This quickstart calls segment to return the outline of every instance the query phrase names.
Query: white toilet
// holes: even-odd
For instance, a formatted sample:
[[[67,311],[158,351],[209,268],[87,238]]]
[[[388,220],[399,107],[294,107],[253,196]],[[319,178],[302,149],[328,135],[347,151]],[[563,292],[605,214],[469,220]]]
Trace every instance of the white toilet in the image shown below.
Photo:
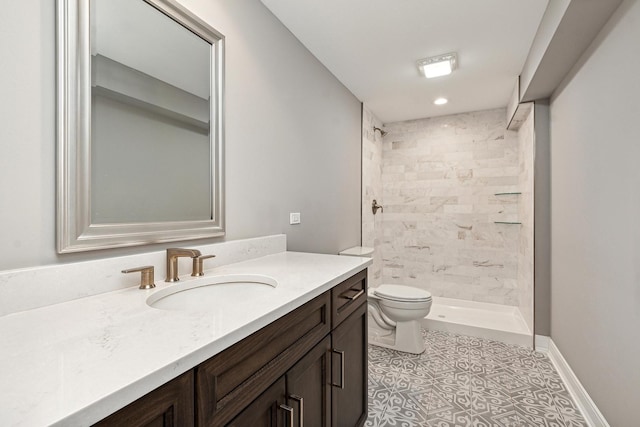
[[[421,321],[429,312],[433,301],[430,293],[418,288],[401,285],[384,284],[376,288],[370,288],[368,292],[369,316],[375,321],[369,322],[368,331],[369,343],[375,345],[409,353],[419,354],[424,352],[425,346],[421,331]],[[367,257],[372,257],[374,250],[368,247],[354,247],[341,252],[340,255]]]
[[[384,284],[376,288],[372,288],[368,290],[369,304],[369,311],[376,325],[369,324],[369,343],[399,351],[417,354],[424,352],[425,344],[421,332],[421,320],[429,313],[432,303],[432,298],[430,293],[421,289],[402,285]]]

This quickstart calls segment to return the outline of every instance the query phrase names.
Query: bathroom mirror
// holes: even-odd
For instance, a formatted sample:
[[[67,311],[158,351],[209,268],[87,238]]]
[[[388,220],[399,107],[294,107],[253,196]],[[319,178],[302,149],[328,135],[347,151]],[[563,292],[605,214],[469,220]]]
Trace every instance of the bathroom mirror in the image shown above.
[[[57,131],[57,243],[59,253],[74,252],[116,247],[219,236],[224,234],[223,153],[223,96],[224,36],[172,0],[58,0]]]

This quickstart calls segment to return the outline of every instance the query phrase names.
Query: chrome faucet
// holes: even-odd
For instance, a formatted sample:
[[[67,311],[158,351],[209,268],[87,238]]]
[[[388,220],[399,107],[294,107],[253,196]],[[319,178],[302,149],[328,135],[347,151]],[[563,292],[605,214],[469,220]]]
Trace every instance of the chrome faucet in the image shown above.
[[[178,270],[178,257],[189,257],[194,259],[201,256],[201,251],[194,249],[168,248],[166,256],[166,268],[167,276],[164,282],[174,282],[179,281]]]

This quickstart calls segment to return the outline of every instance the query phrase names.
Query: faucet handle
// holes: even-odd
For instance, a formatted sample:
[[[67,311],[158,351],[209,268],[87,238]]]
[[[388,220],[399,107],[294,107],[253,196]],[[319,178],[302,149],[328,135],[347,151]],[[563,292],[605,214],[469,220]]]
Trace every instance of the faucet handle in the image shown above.
[[[139,289],[151,289],[155,287],[154,278],[154,266],[144,266],[135,268],[122,270],[122,273],[126,273],[141,272],[141,281]]]
[[[216,255],[200,255],[202,256],[197,256],[192,258],[193,262],[192,272],[191,276],[198,277],[198,276],[202,276],[204,275],[203,268],[203,260],[216,257],[214,256]]]

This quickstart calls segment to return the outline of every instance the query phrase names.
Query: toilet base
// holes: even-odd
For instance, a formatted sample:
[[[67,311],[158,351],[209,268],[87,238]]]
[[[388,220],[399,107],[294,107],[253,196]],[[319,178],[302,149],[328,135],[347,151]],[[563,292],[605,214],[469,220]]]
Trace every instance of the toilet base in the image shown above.
[[[414,354],[422,354],[425,350],[425,344],[422,336],[421,329],[420,320],[415,320],[406,322],[398,322],[395,329],[391,331],[378,327],[374,322],[370,321],[368,335],[370,344],[403,352]]]

